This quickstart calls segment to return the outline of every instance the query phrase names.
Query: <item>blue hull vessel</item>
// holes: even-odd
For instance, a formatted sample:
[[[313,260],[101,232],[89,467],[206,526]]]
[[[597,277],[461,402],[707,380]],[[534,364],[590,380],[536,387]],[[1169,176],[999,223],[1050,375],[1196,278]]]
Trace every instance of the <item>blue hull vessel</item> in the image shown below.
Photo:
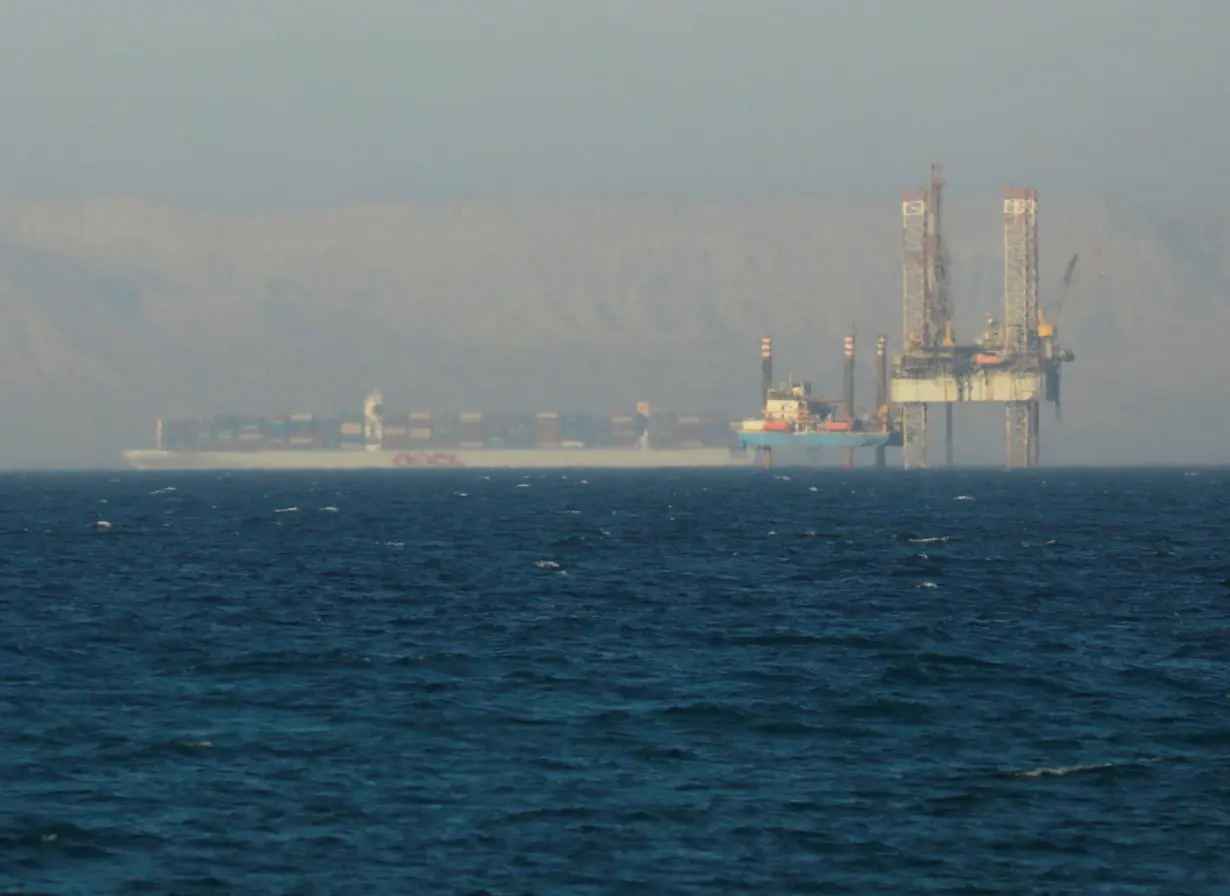
[[[741,431],[736,434],[742,446],[754,448],[786,449],[794,447],[801,448],[831,447],[861,449],[889,445],[893,438],[893,432],[834,432],[812,431],[801,432],[749,431]]]

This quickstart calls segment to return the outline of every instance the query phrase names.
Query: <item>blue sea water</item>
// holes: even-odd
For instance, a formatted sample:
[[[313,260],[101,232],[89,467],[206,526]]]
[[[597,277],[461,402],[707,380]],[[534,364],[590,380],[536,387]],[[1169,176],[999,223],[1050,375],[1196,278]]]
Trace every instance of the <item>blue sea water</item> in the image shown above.
[[[10,475],[0,479],[0,891],[49,893],[748,894],[803,893],[1230,893],[1230,473],[1218,470],[965,472],[755,471],[711,473],[493,472]]]

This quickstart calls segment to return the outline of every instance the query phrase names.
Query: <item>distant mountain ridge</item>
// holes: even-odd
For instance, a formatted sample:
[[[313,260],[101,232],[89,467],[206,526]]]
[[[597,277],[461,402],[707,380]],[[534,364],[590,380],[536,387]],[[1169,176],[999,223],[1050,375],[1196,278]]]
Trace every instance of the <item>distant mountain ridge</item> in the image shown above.
[[[894,350],[900,343],[900,207],[893,195],[866,202],[808,200],[714,204],[532,201],[389,206],[355,205],[295,215],[225,215],[115,197],[71,203],[0,203],[0,409],[9,420],[0,465],[112,465],[119,447],[149,442],[155,417],[341,409],[376,384],[398,408],[616,409],[642,398],[664,407],[749,412],[756,398],[759,335],[773,333],[779,372],[805,373],[832,392],[839,387],[841,337],[856,323],[860,346],[860,405],[870,398],[874,333],[887,332]],[[1164,214],[1089,197],[1049,197],[1042,192],[1040,230],[1044,307],[1052,300],[1070,255],[1082,253],[1060,331],[1078,358],[1067,370],[1063,429],[1045,422],[1044,461],[1221,460],[1228,439],[1230,306],[1230,216],[1216,209]],[[962,337],[980,332],[983,313],[1002,308],[1002,238],[999,197],[949,199],[945,219]],[[1003,430],[985,413],[961,423],[960,458],[998,462]]]

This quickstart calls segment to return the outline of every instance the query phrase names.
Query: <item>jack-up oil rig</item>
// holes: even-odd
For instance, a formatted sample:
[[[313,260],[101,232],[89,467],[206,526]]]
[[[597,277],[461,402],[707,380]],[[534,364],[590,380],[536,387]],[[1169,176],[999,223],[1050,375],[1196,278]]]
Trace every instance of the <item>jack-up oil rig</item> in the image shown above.
[[[875,466],[884,468],[886,448],[901,445],[905,469],[927,467],[929,408],[936,403],[944,406],[945,466],[953,465],[953,406],[957,401],[1005,404],[1008,467],[1036,467],[1040,457],[1040,404],[1046,400],[1060,409],[1061,364],[1074,360],[1073,353],[1057,344],[1058,320],[1064,293],[1057,298],[1054,319],[1045,318],[1038,301],[1038,200],[1035,188],[1008,188],[1003,195],[1004,255],[1004,304],[1002,321],[989,314],[981,336],[969,343],[958,343],[950,286],[950,262],[943,239],[942,214],[943,182],[939,167],[931,165],[929,188],[903,192],[903,351],[888,364],[886,335],[877,335],[875,413],[862,420],[856,416],[854,402],[855,334],[846,335],[843,392],[840,402],[813,395],[809,382],[773,381],[771,337],[762,337],[761,350],[760,414],[735,426],[741,448],[753,448],[763,466],[773,466],[773,449],[802,448],[814,458],[823,448],[842,447],[844,466],[852,468],[855,448],[875,448]],[[1069,286],[1077,259],[1074,255],[1065,271],[1064,290]]]
[[[953,464],[953,404],[957,402],[992,402],[1006,405],[1007,464],[1011,468],[1037,466],[1040,455],[1040,405],[1044,401],[1060,404],[1061,365],[1074,359],[1073,353],[1058,346],[1056,324],[1045,319],[1038,301],[1038,197],[1035,188],[1007,188],[1003,195],[1004,257],[1004,309],[1000,322],[989,316],[983,335],[973,343],[958,343],[950,290],[950,265],[942,234],[942,179],[939,167],[932,165],[929,188],[903,192],[903,352],[893,359],[889,393],[896,428],[900,428],[905,469],[926,467],[930,405],[944,406],[945,464]]]

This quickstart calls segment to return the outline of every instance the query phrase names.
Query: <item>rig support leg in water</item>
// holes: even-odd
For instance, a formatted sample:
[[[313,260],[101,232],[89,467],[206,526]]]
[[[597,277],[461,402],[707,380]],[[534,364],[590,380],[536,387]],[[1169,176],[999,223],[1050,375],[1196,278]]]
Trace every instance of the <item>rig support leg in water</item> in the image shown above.
[[[854,452],[852,448],[846,447],[843,452],[843,467],[846,469],[852,469],[854,466]]]
[[[761,464],[764,469],[772,469],[772,447],[764,447],[760,449],[761,459]]]
[[[953,425],[953,402],[945,402],[945,465],[950,468],[954,466],[954,448]]]

